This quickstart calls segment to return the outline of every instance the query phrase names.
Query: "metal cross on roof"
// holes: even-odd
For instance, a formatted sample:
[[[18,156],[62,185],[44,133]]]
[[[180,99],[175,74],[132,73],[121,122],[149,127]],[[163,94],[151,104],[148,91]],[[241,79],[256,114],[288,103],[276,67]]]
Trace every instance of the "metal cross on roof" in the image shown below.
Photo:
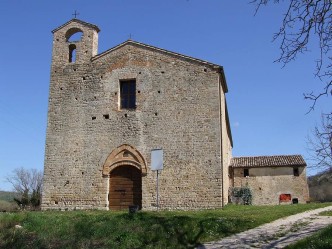
[[[75,10],[74,14],[72,14],[76,20],[76,17],[80,14]]]

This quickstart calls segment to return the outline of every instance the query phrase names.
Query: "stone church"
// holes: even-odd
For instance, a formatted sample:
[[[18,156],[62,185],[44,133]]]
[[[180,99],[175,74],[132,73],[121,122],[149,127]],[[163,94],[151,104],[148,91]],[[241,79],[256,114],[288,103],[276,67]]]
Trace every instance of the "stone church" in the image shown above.
[[[161,148],[163,152],[163,170],[159,171],[158,184],[159,208],[172,210],[177,209],[187,210],[221,208],[230,201],[230,188],[246,185],[253,188],[254,204],[274,204],[282,201],[289,202],[295,199],[299,202],[305,202],[308,197],[305,170],[306,165],[301,156],[280,156],[252,158],[248,157],[232,158],[232,138],[225,95],[228,91],[223,67],[212,63],[131,40],[126,41],[102,53],[98,53],[98,37],[99,27],[75,18],[53,30],[53,45],[48,108],[48,117],[45,156],[44,182],[42,198],[42,209],[70,210],[79,209],[98,209],[111,210],[126,209],[133,204],[143,210],[155,210],[157,205],[157,172],[151,169],[151,151]],[[281,189],[277,187],[281,184],[285,186]]]

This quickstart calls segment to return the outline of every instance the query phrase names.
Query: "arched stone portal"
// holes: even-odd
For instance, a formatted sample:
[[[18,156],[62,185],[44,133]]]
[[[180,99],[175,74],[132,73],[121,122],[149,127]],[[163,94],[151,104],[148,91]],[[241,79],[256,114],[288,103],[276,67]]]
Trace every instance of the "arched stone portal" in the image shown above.
[[[128,209],[128,206],[133,205],[137,205],[142,209],[142,175],[146,175],[146,164],[144,159],[142,155],[133,147],[129,145],[125,144],[113,150],[104,163],[102,172],[104,176],[109,176],[109,194],[108,192],[109,207],[111,210]]]

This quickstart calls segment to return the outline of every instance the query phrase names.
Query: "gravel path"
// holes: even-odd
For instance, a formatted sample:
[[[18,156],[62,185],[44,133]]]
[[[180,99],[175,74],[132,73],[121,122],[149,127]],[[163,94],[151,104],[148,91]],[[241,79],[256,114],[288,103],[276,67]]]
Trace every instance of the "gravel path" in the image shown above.
[[[197,249],[208,249],[227,248],[231,249],[252,248],[262,248],[266,249],[271,248],[283,248],[288,245],[308,236],[325,227],[332,223],[332,216],[319,216],[318,214],[323,211],[332,210],[332,206],[328,206],[328,207],[312,210],[301,213],[280,219],[275,221],[241,233],[231,236],[225,238],[220,241],[212,242],[204,244]]]

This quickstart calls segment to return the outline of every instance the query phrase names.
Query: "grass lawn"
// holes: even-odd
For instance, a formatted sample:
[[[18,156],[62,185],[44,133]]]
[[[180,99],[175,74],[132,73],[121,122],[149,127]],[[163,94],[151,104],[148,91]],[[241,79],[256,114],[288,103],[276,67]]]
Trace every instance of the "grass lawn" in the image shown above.
[[[229,205],[221,210],[187,211],[169,211],[153,212],[141,211],[135,214],[131,215],[126,212],[94,211],[71,211],[63,212],[59,211],[37,212],[0,213],[0,248],[102,248],[193,248],[201,243],[214,240],[258,226],[276,219],[312,209],[331,205],[331,203],[319,204],[313,204],[300,205],[260,206],[241,206]],[[21,229],[15,229],[15,225],[21,225]]]
[[[313,235],[306,238],[294,244],[287,247],[285,248],[290,249],[331,249],[332,247],[332,224],[324,229],[321,230]],[[332,211],[328,211],[320,213],[320,215],[332,216]]]
[[[332,211],[323,211],[325,212],[321,212],[320,215],[327,216],[332,216]]]
[[[292,245],[285,247],[288,249],[331,249],[332,247],[332,225],[331,225],[326,228],[325,228],[311,236],[296,243]]]

